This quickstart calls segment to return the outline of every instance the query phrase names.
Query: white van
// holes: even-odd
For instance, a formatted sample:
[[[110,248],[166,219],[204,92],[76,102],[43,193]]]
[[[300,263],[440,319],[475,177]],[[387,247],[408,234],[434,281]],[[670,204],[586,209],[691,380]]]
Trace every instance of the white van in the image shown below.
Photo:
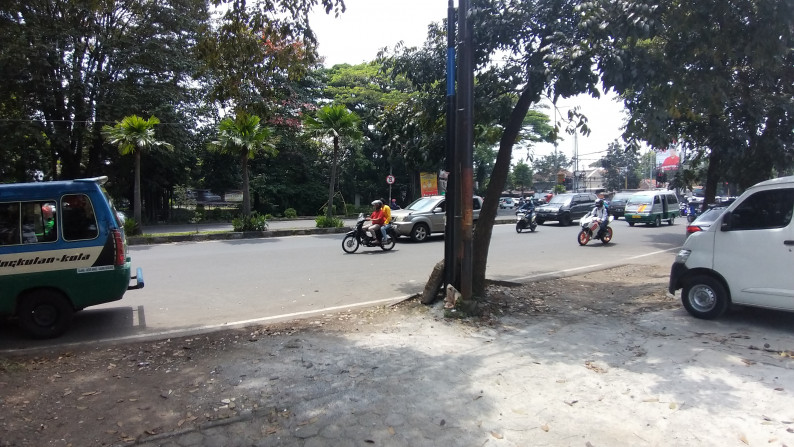
[[[761,182],[749,189],[727,208],[723,214],[709,228],[689,235],[672,266],[669,284],[669,293],[682,289],[682,303],[689,313],[697,318],[710,319],[718,317],[733,303],[751,306],[794,311],[794,224],[791,219],[794,212],[794,175]]]
[[[624,217],[629,226],[634,226],[635,223],[640,223],[651,224],[657,227],[661,225],[661,220],[666,220],[669,225],[673,225],[675,218],[680,215],[679,203],[676,195],[673,191],[665,190],[654,190],[652,191],[643,191],[634,193],[626,202],[624,213]]]

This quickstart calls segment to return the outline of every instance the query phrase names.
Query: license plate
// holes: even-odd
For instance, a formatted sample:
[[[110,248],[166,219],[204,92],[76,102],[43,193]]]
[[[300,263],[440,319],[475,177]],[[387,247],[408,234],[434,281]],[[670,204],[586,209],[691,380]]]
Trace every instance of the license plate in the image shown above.
[[[637,215],[633,215],[632,218],[637,219],[641,218],[641,216]]]

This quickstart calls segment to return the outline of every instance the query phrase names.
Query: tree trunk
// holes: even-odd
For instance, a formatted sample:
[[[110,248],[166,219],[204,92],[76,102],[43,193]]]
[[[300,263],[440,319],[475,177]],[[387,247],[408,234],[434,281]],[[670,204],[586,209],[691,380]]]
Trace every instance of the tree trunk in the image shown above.
[[[334,136],[333,141],[333,150],[331,171],[329,189],[329,193],[326,212],[326,217],[329,222],[332,218],[333,203],[334,191],[334,187],[336,179],[337,159],[339,140],[339,136]]]
[[[141,152],[140,148],[136,148],[135,153],[134,180],[134,218],[138,225],[142,225],[142,214],[141,191],[141,182],[140,178],[141,164]]]
[[[531,104],[538,99],[538,93],[530,90],[531,81],[526,89],[522,92],[510,116],[500,141],[500,146],[491,176],[477,224],[473,242],[472,294],[475,299],[485,296],[485,275],[489,248],[492,231],[498,209],[499,198],[506,182],[509,172],[513,147]]]
[[[242,192],[243,196],[242,209],[242,214],[246,217],[250,215],[251,211],[251,206],[249,186],[248,154],[246,153],[241,156],[242,183]]]

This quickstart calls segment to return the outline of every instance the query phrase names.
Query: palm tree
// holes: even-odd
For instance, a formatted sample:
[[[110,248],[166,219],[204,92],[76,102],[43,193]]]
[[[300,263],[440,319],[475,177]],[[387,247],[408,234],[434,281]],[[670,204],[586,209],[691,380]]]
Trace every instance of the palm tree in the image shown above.
[[[209,143],[209,148],[218,152],[238,156],[240,161],[243,184],[243,197],[242,212],[245,217],[251,213],[251,206],[249,186],[249,179],[248,160],[254,158],[258,153],[263,152],[273,157],[278,153],[274,145],[275,141],[270,128],[261,126],[259,117],[255,115],[250,115],[244,112],[240,112],[234,118],[228,117],[223,119],[218,126],[218,139]]]
[[[171,144],[155,139],[154,126],[160,123],[159,119],[152,115],[147,121],[134,114],[123,118],[121,122],[117,122],[115,126],[104,125],[102,131],[111,144],[118,146],[121,155],[135,154],[134,181],[134,201],[133,206],[134,218],[138,225],[142,223],[141,214],[141,184],[140,180],[141,162],[141,152],[152,148],[161,146],[169,150],[173,148]]]
[[[361,131],[359,128],[360,119],[354,112],[350,111],[343,105],[326,105],[317,111],[316,117],[309,116],[304,120],[304,124],[309,132],[322,137],[332,137],[333,141],[333,150],[329,191],[328,200],[326,210],[326,217],[329,221],[332,217],[334,190],[336,178],[337,161],[340,138],[348,138],[355,140],[361,138]]]

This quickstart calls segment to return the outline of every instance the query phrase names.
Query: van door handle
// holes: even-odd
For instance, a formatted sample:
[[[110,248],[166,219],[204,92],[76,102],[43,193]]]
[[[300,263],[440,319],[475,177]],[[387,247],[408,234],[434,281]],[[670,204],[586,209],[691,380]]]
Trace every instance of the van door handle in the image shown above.
[[[784,245],[794,245],[794,240],[785,240],[784,243]]]

